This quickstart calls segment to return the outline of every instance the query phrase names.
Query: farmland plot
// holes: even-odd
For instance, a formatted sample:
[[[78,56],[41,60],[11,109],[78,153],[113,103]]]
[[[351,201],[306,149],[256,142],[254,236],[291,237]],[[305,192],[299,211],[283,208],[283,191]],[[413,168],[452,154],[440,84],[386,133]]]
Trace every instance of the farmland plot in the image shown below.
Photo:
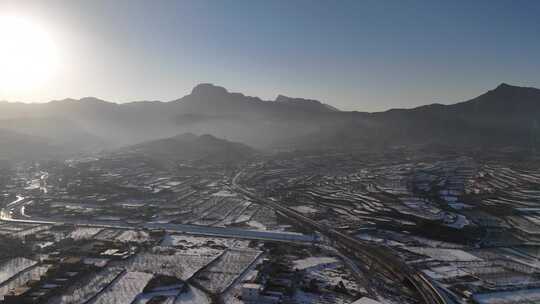
[[[151,239],[148,233],[144,231],[128,230],[119,234],[115,239],[121,242],[131,242],[142,243],[149,242]]]
[[[21,257],[16,257],[5,262],[0,265],[0,283],[2,283],[16,275],[27,268],[33,266],[38,262],[25,258]]]
[[[13,234],[11,235],[13,236],[20,239],[24,239],[26,237],[30,235],[36,234],[36,233],[48,230],[51,228],[51,225],[38,225],[40,226],[31,227],[31,228],[20,231]]]
[[[173,254],[166,252],[146,252],[138,254],[135,257],[125,262],[127,271],[140,272],[145,272],[176,277],[183,280],[189,279],[193,274],[213,260],[217,256],[190,255],[184,254],[174,251]]]
[[[304,270],[306,275],[306,280],[316,279],[319,282],[328,288],[332,288],[342,282],[344,283],[345,287],[351,290],[357,290],[361,288],[357,283],[353,276],[345,266],[342,261],[334,257],[326,256],[320,257],[309,257],[293,261],[294,268]]]
[[[214,202],[211,207],[203,211],[200,216],[197,220],[193,222],[193,224],[207,226],[213,225],[213,224],[222,220],[230,210],[234,209],[236,206],[235,200],[233,200],[227,197],[216,197],[211,200]]]
[[[205,215],[203,219],[198,221],[199,224],[204,225],[213,225],[219,222],[224,220],[226,217],[232,213],[238,212],[238,208],[242,206],[242,201],[237,199],[233,199],[226,196],[223,200],[206,215]]]
[[[100,293],[96,299],[90,302],[90,304],[131,304],[135,299],[143,290],[147,283],[153,278],[153,274],[138,272],[124,272],[108,287],[101,293]]]
[[[122,230],[114,229],[104,229],[94,236],[95,239],[101,240],[112,241],[116,239],[122,232]]]
[[[5,223],[0,226],[0,231],[2,235],[7,234],[11,234],[15,232],[18,232],[26,230],[31,228],[35,228],[40,226],[39,224],[35,224],[17,223]]]
[[[102,228],[82,227],[78,227],[68,236],[71,238],[77,241],[78,240],[83,240],[92,238],[95,235],[99,233],[102,229]]]
[[[250,205],[245,209],[243,210],[242,214],[241,214],[235,219],[234,223],[241,223],[250,221],[253,216],[257,211],[260,207],[258,204],[247,202]]]
[[[278,225],[277,222],[277,218],[275,212],[271,209],[267,207],[262,207],[257,210],[257,211],[252,217],[250,222],[252,222],[252,226],[259,228],[261,230],[271,230],[276,229]]]
[[[182,254],[209,255],[218,256],[225,248],[247,248],[249,245],[249,241],[240,239],[224,238],[208,237],[170,234],[165,236],[160,246],[174,247]]]
[[[202,219],[208,214],[212,211],[212,209],[219,205],[223,200],[225,198],[221,197],[210,197],[212,198],[206,200],[200,204],[197,205],[193,207],[192,212],[195,216],[186,222],[188,223],[192,223],[196,222],[200,219]]]
[[[198,273],[195,279],[197,283],[210,293],[219,294],[223,292],[258,258],[261,253],[260,251],[248,250],[228,250],[215,261],[207,266],[202,272]]]
[[[252,204],[251,202],[245,201],[237,200],[238,203],[237,203],[236,207],[229,212],[227,214],[220,223],[217,224],[220,226],[227,226],[232,224],[238,222],[238,218],[240,218],[244,213]]]
[[[188,290],[185,292],[179,295],[174,302],[174,304],[209,304],[212,302],[211,301],[207,295],[202,291],[190,285],[188,285]]]
[[[97,273],[87,277],[79,281],[72,285],[61,295],[50,299],[47,304],[76,304],[85,303],[93,298],[103,290],[116,278],[125,271],[120,268],[111,268],[109,269],[104,269]]]
[[[21,272],[10,280],[0,285],[0,301],[3,300],[5,295],[12,289],[25,285],[28,281],[33,280],[38,280],[42,275],[46,273],[50,266],[46,265],[47,266],[38,266],[29,268]]]

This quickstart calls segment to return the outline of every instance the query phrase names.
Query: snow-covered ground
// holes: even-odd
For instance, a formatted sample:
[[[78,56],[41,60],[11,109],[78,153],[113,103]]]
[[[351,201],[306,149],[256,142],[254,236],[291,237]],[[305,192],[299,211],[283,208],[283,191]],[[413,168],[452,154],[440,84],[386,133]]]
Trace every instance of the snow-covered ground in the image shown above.
[[[461,229],[467,225],[471,224],[470,223],[468,219],[464,216],[460,214],[456,214],[448,223],[445,218],[445,224],[446,226],[458,229]]]
[[[187,291],[179,295],[176,299],[174,303],[175,304],[210,304],[211,302],[210,298],[202,291],[190,285],[189,285]]]
[[[11,280],[1,285],[0,290],[0,301],[3,300],[5,295],[12,289],[25,285],[28,281],[32,280],[36,280],[48,270],[50,266],[36,266],[21,272],[17,275]]]
[[[102,230],[94,236],[94,238],[99,240],[114,241],[123,231],[124,230],[116,229],[104,229]]]
[[[227,190],[220,190],[220,191],[213,194],[212,194],[213,196],[224,197],[235,197],[236,195],[236,194],[231,192]]]
[[[125,266],[129,271],[136,272],[144,272],[164,275],[173,276],[187,281],[193,274],[216,258],[218,255],[194,255],[184,254],[174,249],[168,248],[161,250],[158,248],[154,248],[153,252],[144,252],[139,254],[125,262]]]
[[[226,248],[247,248],[249,244],[249,240],[243,240],[228,238],[221,238],[196,236],[172,234],[167,234],[164,238],[160,246],[174,247],[179,251],[185,254],[208,255],[215,255],[221,253]]]
[[[82,227],[78,227],[68,236],[71,238],[75,240],[80,240],[89,239],[100,232],[103,228]]]
[[[117,241],[124,242],[131,242],[144,243],[150,241],[151,239],[148,233],[144,231],[130,230],[126,230],[119,234],[116,238]]]
[[[463,250],[457,249],[442,249],[438,248],[418,247],[412,247],[408,246],[403,248],[407,250],[418,254],[427,256],[440,261],[462,261],[460,262],[469,261],[480,261],[481,259]]]
[[[38,262],[25,258],[21,257],[17,257],[9,260],[5,262],[0,265],[0,283],[2,283],[29,267],[34,265]]]
[[[257,262],[252,265],[250,270],[246,271],[243,277],[239,279],[236,285],[235,285],[224,294],[221,297],[224,304],[244,304],[244,301],[241,300],[242,289],[243,285],[242,283],[253,283],[257,276],[259,272],[255,268],[263,261],[260,258]]]
[[[303,205],[302,206],[298,206],[290,207],[293,209],[301,213],[307,214],[314,213],[318,212],[318,210],[312,207]]]
[[[153,278],[153,274],[138,272],[124,272],[119,278],[95,299],[91,304],[129,304],[133,302],[139,293],[141,293],[146,285]]]
[[[226,251],[214,262],[208,265],[203,271],[199,272],[195,278],[198,284],[200,284],[205,290],[215,294],[219,294],[226,290],[238,277],[248,270],[248,269],[257,259],[261,255],[261,251],[232,249]]]
[[[247,221],[246,224],[253,228],[260,230],[267,230],[267,227],[263,224],[259,222],[254,220],[249,220],[251,221]]]
[[[332,257],[309,257],[304,259],[296,260],[293,262],[294,266],[293,267],[297,269],[302,270],[309,268],[313,268],[317,267],[320,268],[331,267],[335,267],[339,262],[336,258]]]
[[[306,275],[307,280],[315,279],[321,283],[324,286],[332,288],[342,282],[343,282],[346,288],[356,291],[359,287],[351,274],[346,272],[344,263],[340,260],[334,257],[326,256],[320,257],[310,257],[293,261],[293,268],[295,269],[304,270]]]
[[[498,292],[481,294],[477,294],[473,296],[475,301],[480,304],[504,304],[527,303],[536,303],[540,302],[540,289],[530,289],[526,290],[522,290],[502,292]]]
[[[430,277],[434,279],[446,279],[455,278],[463,276],[469,275],[469,273],[461,269],[456,266],[441,266],[437,267],[433,267],[427,270],[422,271]]]
[[[104,289],[116,278],[123,272],[123,269],[117,268],[112,268],[108,269],[104,269],[99,272],[88,277],[76,283],[63,292],[60,296],[51,298],[47,304],[73,304],[86,303]]]

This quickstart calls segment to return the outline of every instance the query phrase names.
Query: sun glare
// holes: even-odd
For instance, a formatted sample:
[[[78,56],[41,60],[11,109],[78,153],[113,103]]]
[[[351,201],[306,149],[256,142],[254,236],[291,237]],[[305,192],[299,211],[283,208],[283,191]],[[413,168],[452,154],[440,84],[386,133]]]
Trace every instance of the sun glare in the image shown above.
[[[13,93],[21,91],[27,91],[39,88],[50,80],[58,66],[58,55],[56,46],[50,36],[44,29],[28,20],[21,18],[10,16],[0,16],[0,92],[7,93]]]

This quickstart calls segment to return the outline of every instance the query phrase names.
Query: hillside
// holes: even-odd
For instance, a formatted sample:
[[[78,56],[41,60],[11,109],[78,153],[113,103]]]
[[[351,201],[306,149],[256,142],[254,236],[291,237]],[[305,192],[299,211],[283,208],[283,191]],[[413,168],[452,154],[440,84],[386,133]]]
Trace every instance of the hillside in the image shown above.
[[[211,135],[203,135],[199,136],[189,133],[185,133],[177,136],[145,142],[132,146],[120,149],[119,152],[126,153],[132,153],[161,162],[179,162],[194,163],[211,164],[232,163],[246,160],[255,154],[255,150],[245,145],[217,138]]]
[[[471,146],[500,146],[509,145],[526,146],[531,144],[534,137],[539,135],[537,127],[540,111],[540,89],[520,87],[502,84],[496,88],[468,101],[450,105],[430,105],[408,110],[399,110],[389,111],[372,115],[372,120],[384,126],[383,134],[390,140],[401,141],[407,143],[435,143]]]
[[[46,139],[30,136],[4,129],[0,129],[0,160],[41,160],[64,156],[69,153],[60,147],[51,145]]]

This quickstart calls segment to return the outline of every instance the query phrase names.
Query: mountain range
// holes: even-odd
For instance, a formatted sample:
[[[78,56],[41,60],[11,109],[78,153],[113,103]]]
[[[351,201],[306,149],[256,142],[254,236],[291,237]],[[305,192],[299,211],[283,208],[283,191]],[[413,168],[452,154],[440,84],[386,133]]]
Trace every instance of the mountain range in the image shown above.
[[[173,138],[182,133],[208,134],[234,142],[240,142],[261,150],[281,148],[290,149],[352,149],[360,147],[386,147],[394,145],[421,145],[438,144],[456,147],[528,147],[532,144],[537,144],[539,138],[540,90],[503,84],[473,99],[449,105],[433,104],[410,109],[396,109],[374,113],[341,111],[331,106],[315,100],[288,97],[281,95],[271,101],[229,92],[225,88],[209,84],[200,84],[195,87],[190,94],[170,102],[147,101],[118,104],[90,97],[78,100],[68,99],[35,104],[0,102],[0,157],[9,158],[14,156],[18,150],[23,149],[31,156],[57,149],[64,154],[102,150],[111,150],[165,138]]]

